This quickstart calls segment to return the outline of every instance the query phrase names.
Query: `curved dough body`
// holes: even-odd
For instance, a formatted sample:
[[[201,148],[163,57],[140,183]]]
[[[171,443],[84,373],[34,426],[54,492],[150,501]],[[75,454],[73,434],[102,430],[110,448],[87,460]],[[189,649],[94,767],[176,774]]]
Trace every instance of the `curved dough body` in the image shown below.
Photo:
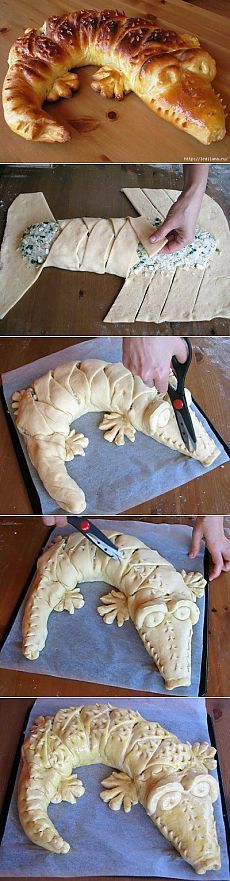
[[[114,588],[111,593],[102,597],[98,611],[108,625],[116,619],[120,627],[130,616],[147,651],[151,656],[165,681],[166,688],[171,689],[182,686],[189,686],[191,682],[191,647],[193,628],[199,618],[199,610],[196,604],[197,597],[203,595],[206,581],[199,573],[178,573],[168,561],[135,537],[105,530],[105,532],[123,554],[122,561],[113,560],[76,531],[67,538],[58,538],[40,557],[37,564],[37,574],[26,603],[22,622],[23,652],[30,661],[38,658],[45,645],[48,632],[48,623],[51,612],[66,610],[71,613],[85,604],[77,585],[86,582],[104,581]]]
[[[60,97],[67,97],[78,88],[78,76],[68,72],[73,68],[89,65],[104,65],[93,77],[93,88],[104,96],[121,98],[131,90],[138,96],[159,116],[206,144],[222,139],[225,134],[225,116],[221,101],[210,86],[216,74],[215,62],[209,54],[201,48],[198,39],[191,35],[180,35],[162,28],[154,16],[149,15],[144,18],[126,18],[125,14],[112,10],[103,10],[97,14],[94,10],[83,10],[58,17],[48,18],[40,29],[30,29],[12,46],[9,56],[9,69],[3,85],[3,106],[6,122],[14,132],[29,140],[54,142],[70,140],[69,130],[58,123],[41,108],[45,100],[56,100]]]
[[[100,796],[115,809],[123,802],[127,807],[127,789],[129,793],[129,804],[140,802],[159,830],[198,874],[220,867],[220,850],[217,838],[212,803],[217,799],[219,792],[217,782],[207,771],[216,766],[214,749],[206,743],[183,743],[158,723],[144,720],[139,713],[129,709],[114,708],[109,705],[92,705],[62,709],[52,717],[37,717],[22,749],[23,764],[19,780],[18,795],[18,806],[20,821],[27,836],[37,845],[60,854],[69,852],[69,843],[63,840],[48,817],[47,810],[50,803],[65,800],[73,802],[85,791],[72,769],[84,765],[102,763],[119,771],[103,782],[106,789]]]
[[[140,431],[173,449],[200,461],[205,467],[209,465],[219,456],[219,451],[214,442],[208,435],[192,410],[190,411],[197,438],[196,450],[190,453],[183,443],[172,407],[167,395],[159,395],[155,388],[148,388],[140,377],[134,375],[120,363],[109,363],[99,360],[94,359],[81,362],[76,361],[61,365],[34,381],[31,388],[14,393],[12,397],[17,427],[24,438],[30,458],[48,492],[61,508],[75,514],[81,513],[86,507],[85,497],[82,490],[68,474],[65,462],[78,454],[83,454],[88,441],[74,431],[70,432],[71,423],[87,412],[105,412],[104,420],[99,425],[108,441],[115,441],[118,445],[123,444],[125,434],[134,441],[136,431]]]

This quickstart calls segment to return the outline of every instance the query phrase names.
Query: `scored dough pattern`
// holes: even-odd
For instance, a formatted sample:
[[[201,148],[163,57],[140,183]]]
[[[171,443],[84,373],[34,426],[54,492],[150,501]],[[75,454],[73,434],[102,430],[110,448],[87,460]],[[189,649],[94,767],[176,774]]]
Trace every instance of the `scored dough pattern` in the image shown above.
[[[138,802],[144,807],[149,817],[184,860],[190,864],[199,875],[220,868],[221,862],[212,803],[218,798],[219,790],[216,779],[208,772],[216,767],[215,749],[207,743],[182,743],[176,736],[165,729],[157,722],[146,721],[138,712],[125,708],[114,708],[106,703],[59,709],[54,716],[41,716],[36,719],[22,747],[22,765],[18,788],[18,806],[20,821],[26,834],[33,843],[58,854],[67,854],[70,848],[69,844],[61,837],[48,816],[47,809],[51,802],[70,801],[73,805],[84,792],[83,784],[72,771],[80,766],[101,763],[117,770],[101,783],[105,786],[100,798],[113,810],[118,810],[123,803],[125,814]]]
[[[190,413],[196,436],[196,448],[193,452],[188,451],[181,437],[172,406],[167,394],[159,395],[155,387],[148,388],[141,378],[133,374],[120,363],[109,363],[99,360],[93,359],[81,362],[75,361],[57,366],[44,375],[34,380],[32,387],[15,392],[12,397],[12,405],[18,430],[23,435],[30,459],[47,491],[60,507],[72,513],[78,514],[85,510],[86,504],[84,492],[68,474],[65,463],[76,454],[84,455],[88,440],[69,428],[71,423],[87,413],[105,411],[105,416],[99,425],[107,441],[115,441],[116,445],[124,444],[125,435],[134,441],[136,431],[140,431],[176,451],[199,461],[206,468],[219,456],[219,450],[191,408]],[[188,407],[191,402],[190,392],[186,391]],[[107,414],[112,414],[108,430]]]
[[[105,530],[105,532],[122,553],[121,561],[114,561],[80,534],[75,532],[67,538],[59,537],[40,557],[37,564],[37,574],[26,602],[22,625],[22,651],[29,660],[36,660],[45,645],[48,632],[48,623],[51,612],[65,609],[71,613],[84,606],[84,600],[77,585],[89,581],[105,581],[115,589],[101,598],[97,611],[107,625],[117,620],[118,626],[122,626],[127,619],[131,618],[148,652],[155,662],[165,681],[166,688],[171,689],[180,686],[189,686],[191,682],[191,643],[193,627],[199,619],[199,611],[195,599],[203,595],[206,582],[200,573],[180,573],[164,558],[135,537]]]

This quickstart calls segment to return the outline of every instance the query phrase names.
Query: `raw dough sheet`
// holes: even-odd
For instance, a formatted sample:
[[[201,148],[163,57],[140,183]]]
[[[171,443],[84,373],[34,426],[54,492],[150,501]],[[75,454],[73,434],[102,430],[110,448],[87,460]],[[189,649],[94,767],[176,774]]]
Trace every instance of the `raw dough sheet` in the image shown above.
[[[97,612],[100,597],[111,589],[105,582],[83,583],[81,588],[85,601],[84,607],[73,614],[52,612],[49,621],[49,631],[46,645],[38,659],[33,662],[24,657],[21,650],[21,626],[23,607],[19,611],[1,652],[0,661],[1,667],[51,675],[62,677],[106,684],[163,694],[193,696],[198,695],[199,688],[203,641],[204,610],[205,604],[204,597],[200,598],[197,603],[200,610],[200,619],[193,629],[192,650],[192,683],[189,688],[181,687],[168,692],[165,688],[163,679],[144,647],[132,621],[128,621],[119,629],[116,624],[106,625]],[[195,563],[187,555],[190,545],[192,531],[190,527],[178,525],[154,524],[128,520],[124,522],[116,519],[115,523],[108,520],[94,521],[102,530],[115,528],[124,533],[135,535],[146,544],[155,549],[169,560],[180,572],[183,568],[191,572],[194,568],[203,574],[204,545]],[[47,545],[58,535],[73,533],[73,528],[69,527],[54,528]]]
[[[135,444],[127,441],[122,448],[104,440],[103,434],[98,429],[101,414],[89,413],[71,424],[90,438],[85,457],[77,457],[71,462],[66,463],[68,472],[85,491],[87,505],[86,510],[88,514],[95,515],[118,514],[186,483],[228,461],[228,456],[204,418],[194,405],[194,410],[221,452],[219,457],[209,468],[205,468],[198,462],[172,450],[140,432],[136,434]],[[14,422],[11,398],[14,391],[31,386],[33,380],[55,366],[76,359],[98,358],[110,362],[120,361],[122,356],[121,337],[104,337],[90,340],[67,348],[40,359],[15,370],[6,373],[2,375],[4,396]],[[57,513],[57,504],[48,494],[42,484],[28,456],[22,436],[18,434],[19,438],[29,469],[34,484],[40,499],[42,514]]]
[[[229,281],[230,271],[229,247],[230,243],[229,226],[223,211],[216,200],[204,194],[197,224],[216,238],[220,253],[216,252],[210,259],[206,269],[191,269],[187,272],[181,268],[174,269],[162,274],[158,272],[151,277],[134,275],[130,277],[118,295],[104,319],[105,323],[144,321],[159,323],[165,321],[190,321],[209,320],[215,317],[230,317]],[[122,190],[138,213],[142,213],[149,222],[154,222],[157,215],[163,222],[169,210],[180,194],[180,190],[139,188],[133,187]],[[134,280],[139,277],[140,280],[134,291]]]
[[[19,822],[16,804],[16,784],[14,789],[1,848],[1,877],[66,877],[73,878],[77,876],[149,876],[195,881],[199,877],[162,836],[152,822],[141,805],[134,806],[129,814],[125,815],[123,811],[113,812],[100,800],[101,780],[111,772],[103,765],[95,765],[79,769],[79,777],[85,785],[85,795],[74,805],[63,803],[50,806],[48,813],[60,832],[70,843],[71,849],[67,855],[58,855],[50,853],[33,844],[27,839]],[[111,705],[129,707],[139,711],[143,717],[152,721],[156,720],[184,741],[209,741],[205,703],[204,699],[147,698],[143,699],[117,698],[110,701]],[[220,797],[214,804],[214,809],[221,854],[222,868],[216,872],[212,871],[205,874],[205,881],[227,881],[229,874],[225,830]],[[35,716],[55,713],[61,707],[95,703],[95,699],[84,700],[73,699],[40,699],[35,702],[26,730],[30,729]],[[100,703],[108,703],[107,698],[101,698]]]

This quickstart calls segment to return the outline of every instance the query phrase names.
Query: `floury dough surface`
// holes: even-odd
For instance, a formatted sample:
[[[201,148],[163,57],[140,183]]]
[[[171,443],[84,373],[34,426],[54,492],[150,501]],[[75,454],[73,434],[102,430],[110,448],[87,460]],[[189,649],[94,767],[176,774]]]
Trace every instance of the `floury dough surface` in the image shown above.
[[[151,272],[149,277],[143,273],[129,276],[105,318],[104,323],[131,322],[138,321],[160,323],[166,321],[203,321],[218,317],[230,318],[230,239],[228,223],[222,209],[216,201],[205,194],[198,219],[198,226],[207,232],[216,243],[216,250],[212,253],[207,266],[186,269],[173,267],[166,272]],[[180,190],[137,188],[126,188],[122,191],[137,211],[142,213],[150,223],[154,223],[157,217],[162,223],[170,208],[180,195]],[[155,259],[159,265],[165,259],[163,253]],[[138,290],[134,288],[138,279]]]
[[[198,224],[206,237],[205,250],[209,241],[210,249],[210,258],[206,267],[204,256],[198,260],[192,251],[188,262],[188,255],[181,254],[179,260],[185,260],[185,269],[180,266],[170,268],[166,254],[156,260],[155,267],[167,259],[166,271],[162,273],[149,268],[146,275],[142,273],[129,275],[132,268],[136,266],[137,249],[140,243],[150,258],[159,252],[165,243],[149,244],[149,237],[156,219],[161,222],[181,192],[175,190],[156,190],[133,188],[123,191],[138,213],[138,217],[104,219],[88,217],[56,221],[42,193],[23,194],[15,199],[8,212],[6,228],[1,251],[0,296],[0,317],[4,316],[37,279],[42,270],[50,266],[76,271],[117,274],[125,279],[119,294],[104,321],[110,323],[118,322],[151,321],[155,323],[166,321],[185,321],[208,320],[215,317],[230,317],[229,279],[230,275],[229,232],[227,221],[220,206],[208,196],[204,196]],[[25,230],[32,225],[44,222],[58,224],[61,231],[53,242],[44,262],[34,264],[23,258],[19,245]],[[214,242],[217,246],[213,253]]]

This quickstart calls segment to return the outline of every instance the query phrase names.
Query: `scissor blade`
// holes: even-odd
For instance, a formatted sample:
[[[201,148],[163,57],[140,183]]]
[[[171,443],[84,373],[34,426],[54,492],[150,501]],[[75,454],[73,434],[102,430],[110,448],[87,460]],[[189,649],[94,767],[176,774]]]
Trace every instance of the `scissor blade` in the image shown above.
[[[124,559],[122,554],[116,547],[116,546],[111,543],[111,545],[107,543],[110,540],[103,541],[101,540],[90,532],[87,535],[88,539],[92,542],[105,553],[109,556],[114,559],[120,560]]]
[[[112,558],[119,561],[123,559],[123,554],[109,538],[97,527],[86,517],[82,516],[82,517],[77,516],[75,517],[68,517],[68,523],[72,526],[79,531],[106,554]]]
[[[188,414],[189,418],[187,420],[187,413],[184,412],[184,415],[182,416],[181,412],[174,409],[174,412],[180,432],[183,441],[185,445],[189,452],[193,452],[196,448],[196,441],[193,440],[194,435],[194,431],[192,437],[190,429],[190,425],[187,424],[190,420],[190,414]],[[191,421],[192,428],[193,430],[192,419]]]
[[[170,383],[168,387],[168,392],[173,408],[174,414],[176,418],[180,433],[183,441],[185,445],[189,452],[195,451],[196,447],[196,436],[191,416],[188,407],[185,395],[178,395],[178,392]],[[178,402],[178,398],[181,398],[182,409],[177,409],[174,403]]]

